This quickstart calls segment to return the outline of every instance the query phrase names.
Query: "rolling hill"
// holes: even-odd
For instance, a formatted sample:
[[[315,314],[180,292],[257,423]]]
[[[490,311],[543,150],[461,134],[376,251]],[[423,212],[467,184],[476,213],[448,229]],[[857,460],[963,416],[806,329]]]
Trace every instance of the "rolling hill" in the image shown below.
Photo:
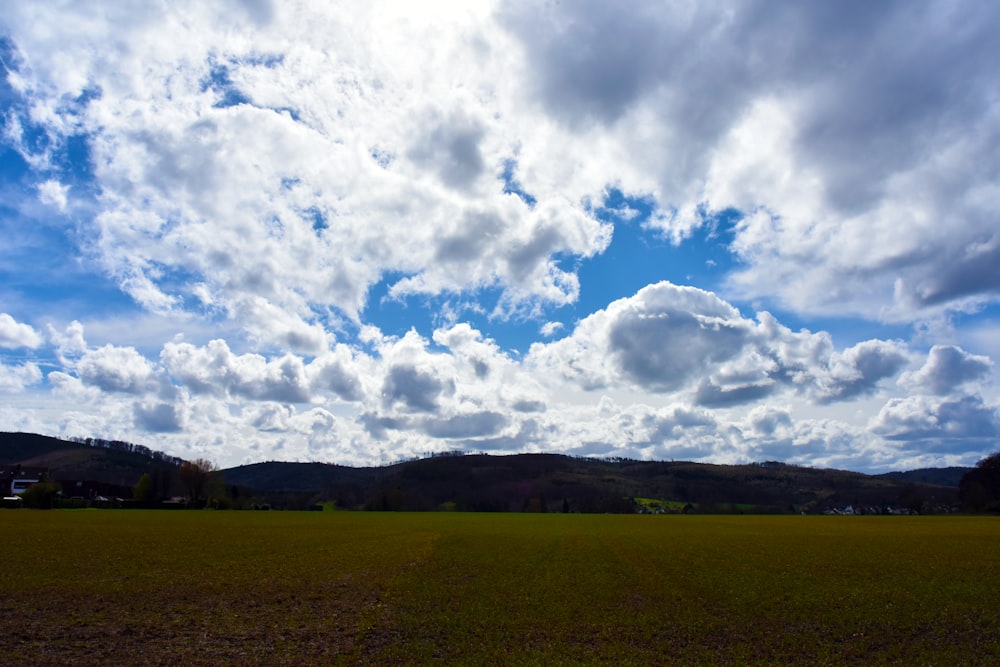
[[[966,468],[931,469],[878,475],[794,466],[776,462],[737,465],[625,460],[597,460],[554,454],[523,454],[504,456],[448,454],[377,467],[350,467],[324,463],[264,462],[218,471],[225,484],[216,484],[232,496],[291,509],[329,500],[344,509],[517,511],[632,512],[639,508],[731,512],[818,512],[847,506],[869,508],[905,507],[923,511],[941,511],[957,503],[957,485]],[[143,474],[155,472],[161,477],[175,473],[182,461],[139,445],[117,441],[91,440],[79,442],[26,433],[0,433],[0,464],[49,468],[51,479],[84,479],[133,486]]]

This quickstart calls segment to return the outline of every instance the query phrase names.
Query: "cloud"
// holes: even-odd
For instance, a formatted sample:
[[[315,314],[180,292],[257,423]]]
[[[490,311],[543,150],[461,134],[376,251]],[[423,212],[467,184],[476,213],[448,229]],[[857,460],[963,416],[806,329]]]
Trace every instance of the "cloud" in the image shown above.
[[[909,360],[905,347],[899,342],[876,340],[868,340],[857,344],[840,352],[832,354],[829,363],[829,373],[819,379],[819,386],[813,395],[821,402],[844,401],[861,396],[870,395],[876,392],[879,382],[887,378],[895,377],[905,366]]]
[[[126,293],[154,312],[171,313],[201,304],[233,319],[263,346],[273,344],[315,354],[323,347],[322,314],[331,309],[353,319],[364,309],[369,288],[388,274],[405,276],[392,286],[392,295],[499,288],[503,317],[541,303],[571,303],[579,293],[575,274],[560,267],[554,256],[591,256],[606,247],[610,232],[578,204],[557,196],[540,197],[535,207],[506,192],[500,169],[516,150],[493,103],[488,76],[505,70],[500,33],[483,24],[485,9],[457,14],[401,15],[381,10],[340,12],[308,7],[273,7],[266,22],[249,21],[246,13],[191,6],[179,22],[171,8],[111,8],[99,14],[26,7],[4,19],[19,52],[31,55],[17,72],[24,108],[44,109],[32,122],[55,143],[86,136],[99,197],[86,248]],[[218,41],[217,36],[242,31],[253,38]],[[72,106],[60,105],[68,97],[80,100]],[[300,32],[302,24],[325,27]]]
[[[619,417],[625,423],[634,424],[646,433],[646,443],[675,447],[680,442],[692,440],[692,436],[698,433],[705,434],[714,433],[719,427],[718,420],[705,410],[676,405],[646,413],[627,413]]]
[[[232,353],[225,341],[216,339],[201,347],[182,342],[173,342],[165,344],[160,356],[161,361],[172,377],[196,394],[207,394],[217,396],[232,396],[253,399],[294,403],[309,402],[312,394],[306,367],[301,358],[288,354],[270,360],[261,355],[252,353],[237,355]],[[332,372],[335,386],[340,381],[340,386],[350,388],[350,379],[338,376],[336,367],[323,362],[323,369],[319,375],[329,386],[330,377],[326,374]]]
[[[767,397],[774,391],[775,387],[774,383],[766,383],[742,385],[731,388],[723,388],[709,381],[703,381],[697,388],[694,399],[698,405],[710,407],[719,407],[749,403],[757,401]]]
[[[108,392],[119,392],[131,394],[143,394],[155,387],[156,380],[154,366],[133,347],[118,347],[109,344],[97,349],[87,351],[76,363],[75,369],[82,384],[93,386]]]
[[[538,382],[548,371],[536,366],[542,350],[535,347],[524,364],[513,360],[468,323],[437,330],[432,343],[412,332],[401,338],[373,336],[371,358],[343,345],[309,361],[290,355],[269,358],[256,354],[235,354],[222,339],[200,346],[174,341],[163,346],[158,367],[133,349],[108,345],[86,351],[75,364],[77,377],[56,371],[48,374],[55,393],[73,402],[66,424],[89,425],[88,410],[100,408],[104,420],[101,432],[129,433],[136,429],[152,437],[196,437],[245,451],[251,460],[279,455],[370,462],[373,455],[389,461],[446,446],[499,452],[556,451],[589,455],[736,462],[778,459],[794,463],[882,468],[907,452],[925,452],[916,456],[969,457],[990,444],[997,431],[997,413],[977,397],[911,397],[889,400],[867,431],[838,420],[797,418],[791,409],[760,399],[780,395],[791,401],[811,398],[822,407],[835,397],[857,396],[861,385],[870,394],[907,354],[898,343],[869,340],[840,352],[833,351],[826,336],[787,330],[769,316],[745,319],[712,294],[664,284],[609,308],[622,319],[602,323],[605,333],[630,324],[640,316],[664,322],[678,303],[701,304],[688,310],[704,319],[711,313],[743,334],[732,353],[696,371],[668,363],[663,369],[688,369],[691,374],[677,384],[654,384],[668,404],[657,407],[635,401],[621,406],[607,397],[567,402],[566,385]],[[634,387],[649,379],[633,374],[621,357],[606,356],[606,385]],[[340,398],[351,409],[337,416],[317,406],[300,411],[304,403]],[[553,348],[568,340],[580,346],[582,321],[576,332],[547,346]],[[682,321],[680,330],[712,339],[712,326],[704,334]],[[761,374],[771,382],[755,396]]]
[[[948,395],[964,384],[983,380],[992,372],[993,363],[988,357],[971,354],[959,347],[950,345],[935,345],[930,350],[925,364],[918,370],[904,374],[899,380],[899,384],[905,387],[939,396]]]
[[[502,375],[513,368],[513,363],[494,341],[484,338],[483,334],[466,323],[460,323],[447,328],[438,328],[432,336],[434,342],[447,348],[456,366],[455,372],[461,374],[471,372],[478,381],[485,381],[496,375]]]
[[[793,424],[789,411],[769,406],[758,406],[751,411],[749,418],[753,432],[758,435],[763,436],[774,436],[778,431],[790,428]]]
[[[979,396],[964,396],[952,398],[941,398],[926,396],[913,396],[905,398],[889,400],[870,426],[873,432],[888,439],[916,444],[925,452],[962,452],[982,450],[984,446],[990,446],[1000,434],[1000,414],[995,407],[986,405]]]
[[[942,13],[929,8],[913,13],[892,10],[869,17],[847,36],[859,49],[841,53],[852,66],[823,72],[791,96],[765,98],[752,105],[719,149],[707,190],[712,209],[733,206],[755,213],[756,219],[738,227],[733,247],[751,266],[733,276],[733,285],[744,291],[775,295],[791,307],[822,313],[847,307],[859,314],[903,320],[944,308],[962,308],[970,301],[995,300],[998,286],[995,269],[996,237],[982,193],[996,187],[993,178],[972,164],[993,163],[980,144],[997,132],[997,118],[986,102],[989,63],[998,53],[988,42],[988,25],[996,25],[996,11],[963,4]],[[955,67],[963,70],[962,84],[953,84]],[[929,49],[911,50],[915,43],[934,44]],[[865,34],[881,36],[861,43]]]
[[[42,337],[29,325],[17,322],[13,317],[6,313],[0,313],[0,347],[9,349],[24,348],[34,349],[40,346],[43,341]]]
[[[548,344],[534,343],[529,353],[529,364],[554,371],[586,388],[599,388],[614,382],[626,382],[655,391],[674,391],[682,388],[704,375],[709,368],[735,357],[749,341],[752,324],[741,317],[737,310],[711,293],[692,287],[682,287],[663,282],[642,289],[633,297],[619,300],[579,322],[570,337]]]
[[[560,322],[550,321],[542,325],[539,332],[545,337],[551,337],[555,335],[564,328],[564,324]]]
[[[665,8],[657,3],[637,3],[625,14],[611,3],[588,2],[551,5],[540,11],[531,2],[505,2],[499,15],[530,61],[521,86],[563,127],[565,146],[585,137],[602,152],[591,159],[612,164],[619,151],[634,156],[617,174],[625,191],[651,194],[660,207],[650,223],[678,243],[726,209],[735,208],[745,217],[735,229],[731,247],[747,264],[730,277],[729,286],[744,295],[772,297],[797,310],[818,313],[851,313],[906,321],[935,311],[998,299],[996,209],[988,194],[996,189],[996,155],[989,149],[1000,125],[993,102],[992,66],[1000,52],[992,35],[1000,17],[997,9],[972,2],[916,8],[893,4],[835,13],[823,5],[778,6],[762,2]],[[534,163],[527,174],[556,173]],[[548,158],[571,153],[549,146]],[[521,179],[527,189],[540,189],[527,176]],[[525,148],[523,157],[544,158]]]
[[[25,402],[42,376],[32,358],[56,358],[45,424],[127,436],[135,428],[182,453],[231,450],[233,459],[284,455],[369,462],[447,446],[733,461],[767,458],[871,466],[922,461],[918,445],[951,462],[990,445],[992,360],[966,350],[988,351],[993,339],[926,335],[919,344],[959,341],[918,355],[912,342],[874,339],[837,346],[826,331],[791,330],[784,321],[827,325],[814,314],[907,324],[987,317],[1000,294],[1000,236],[996,231],[999,118],[995,97],[1000,9],[984,3],[827,5],[756,2],[674,5],[638,0],[628,8],[597,0],[541,5],[515,0],[442,6],[232,2],[168,4],[11,4],[1,16],[5,111],[0,142],[18,158],[16,215],[40,223],[46,234],[17,236],[18,259],[55,238],[69,260],[112,281],[147,314],[100,320],[117,305],[107,302],[90,314],[45,312],[46,334],[0,314],[0,348],[15,350],[0,366],[0,385]],[[716,244],[713,291],[661,281],[596,309],[573,311],[582,291],[579,270],[610,247],[615,226],[629,220],[637,235],[662,234],[682,253]],[[431,307],[439,329],[395,336],[371,294]],[[543,336],[523,358],[462,320],[469,314]],[[107,322],[162,322],[143,342]],[[55,297],[10,286],[14,299]]]
[[[421,123],[430,130],[425,134],[417,135],[417,142],[408,150],[407,155],[419,169],[433,169],[444,184],[450,187],[462,190],[472,187],[484,172],[486,166],[479,145],[486,131],[480,122],[459,112],[443,116],[432,111],[429,118]]]
[[[635,106],[662,87],[681,80],[685,72],[704,51],[713,48],[719,31],[709,30],[716,19],[711,13],[694,8],[666,8],[651,2],[637,3],[626,13],[612,3],[598,2],[575,3],[571,6],[551,5],[542,9],[525,2],[505,3],[500,12],[501,20],[520,41],[526,52],[526,59],[536,67],[537,78],[528,82],[530,92],[557,118],[573,125],[585,125],[591,122],[613,125]],[[734,48],[715,52],[725,58],[732,58]],[[682,109],[669,108],[671,121]]]
[[[624,13],[613,3],[591,1],[545,6],[511,0],[446,12],[275,5],[263,12],[191,6],[106,7],[101,13],[20,5],[3,19],[14,53],[10,76],[17,99],[7,133],[41,173],[38,188],[55,196],[57,154],[71,138],[86,137],[100,197],[88,248],[127,292],[151,309],[170,312],[203,297],[267,342],[306,335],[302,351],[318,352],[320,313],[329,307],[355,318],[364,308],[370,287],[387,275],[400,275],[392,294],[474,292],[487,286],[504,292],[498,316],[576,300],[578,277],[559,257],[590,258],[606,248],[611,233],[582,204],[613,186],[651,201],[654,215],[646,223],[679,243],[727,209],[741,213],[730,247],[746,264],[728,277],[728,288],[746,297],[767,297],[803,312],[853,314],[903,321],[996,300],[1000,287],[994,224],[997,156],[990,150],[1000,122],[992,103],[993,66],[1000,51],[993,38],[1000,10],[971,1],[911,8],[893,4],[836,13],[818,4],[778,7],[764,1],[684,7],[639,1]],[[504,167],[536,204],[505,190]],[[277,331],[265,325],[274,309],[282,313]],[[34,146],[24,137],[35,131],[49,139]]]
[[[250,422],[254,427],[263,431],[287,431],[292,428],[291,419],[296,414],[293,406],[269,402],[250,410]]]
[[[37,365],[31,362],[27,362],[16,366],[10,366],[0,363],[0,391],[14,393],[19,392],[28,386],[39,383],[42,379],[42,374]]]
[[[42,203],[53,206],[61,212],[65,212],[67,205],[67,194],[69,190],[69,186],[60,183],[54,180],[49,180],[39,184],[38,189],[39,199]]]
[[[439,396],[445,392],[454,391],[454,386],[449,381],[438,378],[433,372],[421,370],[413,366],[407,365],[398,365],[390,368],[383,384],[382,394],[384,402],[390,406],[400,403],[408,410],[415,411],[434,412],[438,407]]]
[[[542,401],[537,400],[521,399],[513,402],[511,407],[514,411],[523,413],[544,412],[546,408],[546,404]]]
[[[723,407],[755,402],[783,391],[794,391],[820,403],[844,401],[878,392],[881,381],[897,376],[910,359],[903,343],[877,340],[864,341],[837,353],[827,333],[793,332],[765,311],[758,314],[756,321],[743,317],[736,308],[709,291],[663,282],[640,289],[633,297],[621,299],[581,321],[571,335],[551,343],[533,344],[526,363],[543,373],[557,374],[587,390],[624,385],[661,393],[691,392],[694,403],[705,406]]]
[[[432,343],[410,330],[403,338],[383,337],[376,340],[377,356],[371,359],[370,374],[380,400],[367,402],[357,421],[371,438],[381,442],[396,437],[404,438],[416,452],[441,448],[440,440],[452,441],[451,447],[498,449],[526,433],[527,424],[547,410],[544,391],[539,383],[493,341],[465,322],[434,331]]]
[[[353,402],[361,400],[365,394],[365,389],[359,374],[358,362],[357,358],[346,346],[338,345],[335,349],[317,357],[307,366],[306,371],[313,391],[323,393],[331,392],[345,401]]]
[[[263,298],[255,295],[243,298],[231,305],[230,311],[236,320],[244,324],[245,329],[253,341],[263,346],[274,346],[308,354],[320,354],[328,349],[334,338],[320,322],[310,322]]]
[[[734,358],[746,343],[748,328],[736,310],[709,294],[700,290],[670,286],[662,286],[658,289],[643,288],[632,302],[633,308],[624,309],[612,323],[608,332],[609,347],[624,375],[637,384],[659,390],[676,389],[712,365]]]
[[[57,331],[52,325],[48,325],[48,337],[55,349],[61,363],[67,366],[72,366],[75,359],[84,353],[88,348],[84,335],[84,326],[78,321],[74,320],[61,332]]]
[[[174,404],[161,402],[154,403],[136,403],[135,408],[135,415],[138,425],[145,431],[157,433],[174,433],[182,431],[186,421],[183,409]]]
[[[775,416],[778,421],[775,431],[768,436],[756,430],[762,424],[754,423],[760,413],[751,414],[751,428],[741,433],[741,441],[745,458],[750,461],[779,460],[793,464],[821,467],[875,470],[899,460],[898,451],[860,428],[836,419],[796,419],[789,425],[784,424],[780,413]]]
[[[507,425],[508,419],[502,414],[492,411],[484,411],[476,413],[451,416],[444,419],[427,419],[421,425],[421,429],[428,435],[435,438],[464,439],[471,438],[480,438],[494,435]]]

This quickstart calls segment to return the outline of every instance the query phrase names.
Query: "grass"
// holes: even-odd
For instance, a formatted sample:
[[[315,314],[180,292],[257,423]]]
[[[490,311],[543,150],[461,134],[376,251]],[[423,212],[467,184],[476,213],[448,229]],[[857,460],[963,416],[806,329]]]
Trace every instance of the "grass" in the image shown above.
[[[682,501],[675,501],[647,498],[635,497],[633,500],[646,511],[651,512],[664,512],[679,513],[689,504]]]
[[[765,517],[241,512],[43,511],[0,511],[0,662],[7,664],[377,664],[445,662],[468,664],[996,664],[1000,656],[1000,519],[965,517]]]

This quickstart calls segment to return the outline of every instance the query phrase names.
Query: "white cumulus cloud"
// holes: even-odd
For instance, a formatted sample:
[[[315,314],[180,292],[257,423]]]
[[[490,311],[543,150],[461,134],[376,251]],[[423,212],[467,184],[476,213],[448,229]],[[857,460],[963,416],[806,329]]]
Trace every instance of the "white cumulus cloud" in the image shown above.
[[[53,403],[16,419],[61,433],[133,439],[134,430],[184,456],[224,452],[227,462],[271,458],[382,462],[443,447],[725,461],[778,460],[887,468],[899,462],[964,461],[995,445],[997,416],[991,309],[1000,299],[1000,163],[996,63],[1000,61],[1000,5],[966,0],[938,3],[774,3],[761,0],[703,3],[587,0],[544,4],[515,0],[468,3],[216,2],[126,3],[9,2],[0,16],[0,43],[5,69],[0,142],[17,157],[0,195],[12,212],[0,222],[10,241],[0,249],[5,313],[0,314],[0,387],[13,401],[42,394]],[[674,245],[668,257],[712,265],[713,289],[677,284],[673,264],[583,310],[585,268],[628,262],[630,234],[640,243],[660,235]],[[824,317],[871,330],[836,344]],[[926,322],[965,324],[963,318],[981,325],[950,337]],[[501,345],[505,326],[541,338]],[[392,322],[395,307],[422,311],[413,324]],[[140,333],[114,323],[150,323]],[[74,282],[56,290],[72,263]]]
[[[0,347],[11,349],[16,348],[38,348],[44,340],[30,325],[18,322],[7,313],[0,313]]]

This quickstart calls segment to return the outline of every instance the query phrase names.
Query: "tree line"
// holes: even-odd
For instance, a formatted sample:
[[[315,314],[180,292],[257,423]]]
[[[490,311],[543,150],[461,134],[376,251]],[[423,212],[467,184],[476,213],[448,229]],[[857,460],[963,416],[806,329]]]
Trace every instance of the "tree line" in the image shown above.
[[[976,466],[962,477],[959,487],[959,497],[965,507],[970,510],[1000,513],[1000,451],[980,460]]]
[[[85,438],[75,437],[69,440],[86,446],[140,455],[152,461],[162,462],[178,468],[185,463],[185,460],[142,445],[120,440],[111,440],[89,437]]]

